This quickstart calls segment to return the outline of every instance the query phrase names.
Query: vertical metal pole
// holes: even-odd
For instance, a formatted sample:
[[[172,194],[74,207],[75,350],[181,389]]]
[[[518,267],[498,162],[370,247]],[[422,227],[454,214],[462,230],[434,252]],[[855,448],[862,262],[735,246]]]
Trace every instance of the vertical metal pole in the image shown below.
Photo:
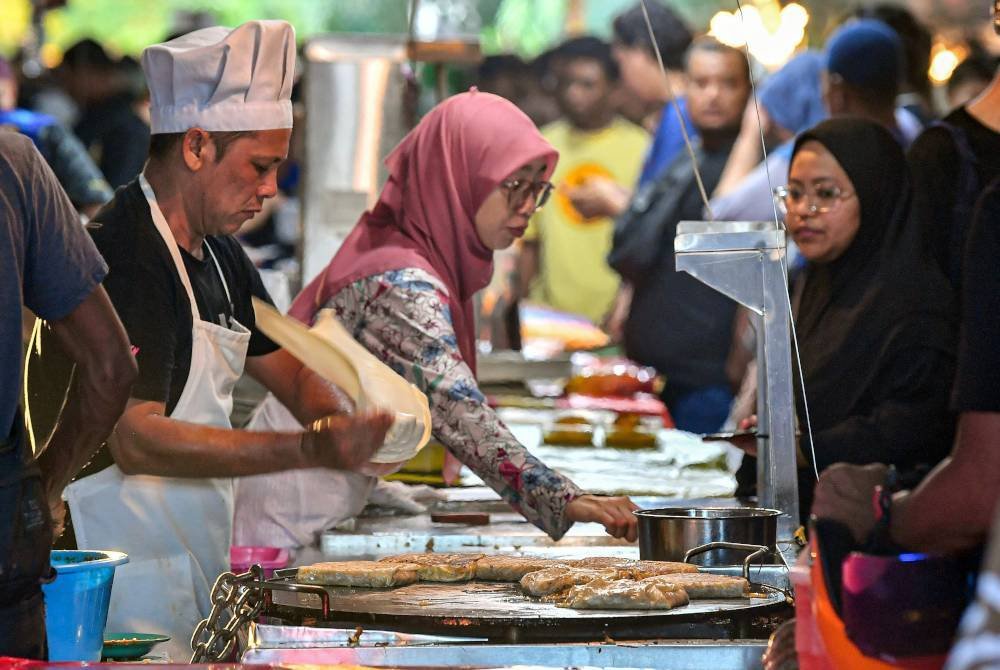
[[[784,248],[770,251],[770,257],[763,263],[764,285],[764,359],[769,365],[765,380],[767,404],[757,408],[766,413],[769,439],[764,451],[766,472],[758,484],[762,506],[782,510],[783,514],[778,521],[777,536],[780,542],[790,542],[799,524],[799,511],[795,425],[795,409],[792,380],[790,316],[785,290],[787,279],[779,257],[785,253]],[[790,549],[790,558],[794,561],[794,551]]]

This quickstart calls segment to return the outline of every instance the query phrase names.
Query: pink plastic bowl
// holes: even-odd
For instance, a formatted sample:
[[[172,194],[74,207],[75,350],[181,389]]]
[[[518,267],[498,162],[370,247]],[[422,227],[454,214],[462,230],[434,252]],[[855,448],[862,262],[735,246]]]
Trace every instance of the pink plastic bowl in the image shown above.
[[[260,564],[264,571],[266,578],[270,578],[275,570],[287,567],[290,559],[287,549],[274,547],[250,546],[232,546],[230,550],[230,560],[231,570],[237,574],[245,572],[254,564]]]

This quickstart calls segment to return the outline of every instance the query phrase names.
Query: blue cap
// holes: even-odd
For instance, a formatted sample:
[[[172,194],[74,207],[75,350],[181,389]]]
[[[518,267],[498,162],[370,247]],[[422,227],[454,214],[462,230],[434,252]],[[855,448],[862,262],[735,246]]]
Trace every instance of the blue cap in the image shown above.
[[[759,88],[759,101],[774,122],[792,133],[797,134],[815,125],[826,117],[826,110],[823,104],[820,83],[820,74],[823,67],[823,59],[817,51],[806,51],[793,58],[761,84]]]
[[[886,23],[872,19],[858,19],[843,25],[831,36],[826,49],[826,68],[828,72],[839,75],[846,83],[865,89],[883,89],[887,87],[898,88],[904,68],[905,56],[901,39]]]

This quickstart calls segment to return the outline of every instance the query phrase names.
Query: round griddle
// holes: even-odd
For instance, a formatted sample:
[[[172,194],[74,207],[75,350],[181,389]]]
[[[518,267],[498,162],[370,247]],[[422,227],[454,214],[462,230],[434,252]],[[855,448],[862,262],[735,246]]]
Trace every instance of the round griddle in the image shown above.
[[[692,600],[689,605],[671,610],[574,610],[524,596],[518,584],[493,582],[429,583],[423,582],[393,589],[376,589],[295,585],[291,578],[283,577],[270,582],[271,597],[263,614],[299,625],[348,626],[358,625],[419,634],[461,636],[508,642],[533,641],[571,641],[660,637],[717,638],[750,637],[754,626],[767,627],[766,616],[785,606],[785,595],[779,592],[766,592],[747,599]]]

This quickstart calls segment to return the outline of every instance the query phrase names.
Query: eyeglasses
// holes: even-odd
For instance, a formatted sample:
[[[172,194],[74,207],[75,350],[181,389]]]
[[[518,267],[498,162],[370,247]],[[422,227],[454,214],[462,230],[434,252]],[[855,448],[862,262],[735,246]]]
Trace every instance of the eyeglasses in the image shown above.
[[[807,202],[807,212],[811,215],[825,213],[833,209],[840,200],[845,199],[853,194],[842,190],[836,186],[820,186],[811,194],[797,186],[789,185],[775,188],[772,193],[779,208],[783,214],[788,215],[790,211],[797,209],[801,203]]]
[[[500,183],[500,187],[506,190],[508,194],[508,205],[512,211],[519,212],[530,199],[532,203],[531,213],[543,207],[550,197],[554,185],[548,181],[536,181],[516,179],[509,179]]]

